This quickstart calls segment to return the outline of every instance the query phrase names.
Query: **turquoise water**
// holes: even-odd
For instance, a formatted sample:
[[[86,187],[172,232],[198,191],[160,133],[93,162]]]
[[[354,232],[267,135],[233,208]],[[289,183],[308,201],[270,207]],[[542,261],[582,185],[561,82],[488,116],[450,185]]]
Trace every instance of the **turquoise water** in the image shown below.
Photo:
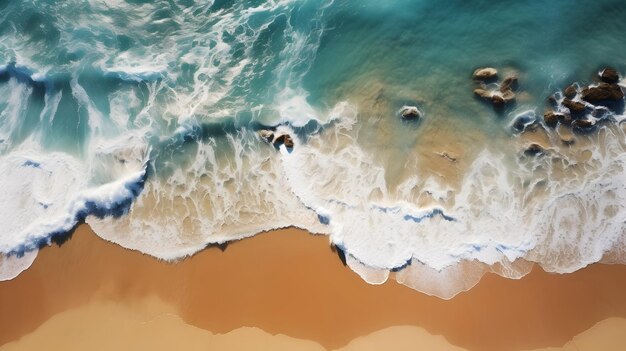
[[[473,285],[454,275],[464,262],[475,261],[476,278],[499,262],[509,270],[498,273],[512,277],[526,273],[522,259],[537,262],[550,271],[569,272],[601,259],[608,252],[623,250],[625,214],[624,131],[619,113],[614,113],[592,133],[576,135],[575,147],[561,146],[561,132],[547,128],[520,136],[511,132],[510,123],[521,112],[543,114],[548,97],[573,82],[587,85],[597,80],[597,72],[607,65],[626,73],[625,3],[621,1],[297,1],[16,1],[0,0],[0,187],[8,194],[0,209],[0,253],[27,257],[85,219],[103,238],[169,260],[192,254],[209,244],[239,239],[273,228],[294,226],[329,235],[333,243],[347,252],[349,266],[371,283],[386,279],[389,270],[403,267],[400,281],[419,290],[446,298]],[[485,66],[497,67],[501,77],[513,74],[520,78],[516,102],[499,111],[474,97],[473,70]],[[293,135],[295,148],[272,147],[256,136],[260,128]],[[539,142],[551,151],[534,160],[519,156],[528,142]],[[397,112],[405,105],[417,105],[423,114],[421,121],[403,121]],[[448,277],[446,285],[435,288],[417,278],[426,273]]]

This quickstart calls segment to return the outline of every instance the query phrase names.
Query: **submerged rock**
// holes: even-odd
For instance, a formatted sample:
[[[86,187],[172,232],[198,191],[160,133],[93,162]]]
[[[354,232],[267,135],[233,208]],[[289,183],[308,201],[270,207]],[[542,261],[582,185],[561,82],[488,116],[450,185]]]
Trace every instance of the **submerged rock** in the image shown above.
[[[483,88],[477,88],[475,89],[474,90],[474,94],[479,97],[483,99],[491,99],[492,93],[487,90]]]
[[[583,100],[593,104],[599,103],[605,101],[618,101],[624,99],[624,94],[618,84],[601,83],[597,86],[584,88],[582,92],[582,98]]]
[[[259,130],[258,133],[259,137],[265,141],[271,143],[273,143],[272,142],[274,138],[274,132],[270,130],[265,130]]]
[[[532,143],[524,150],[524,154],[528,156],[536,156],[541,154],[545,154],[546,152],[545,148],[544,148],[540,145],[536,143]]]
[[[619,80],[619,74],[615,69],[611,68],[604,68],[600,73],[600,78],[603,82],[608,83],[612,83],[610,84],[617,83]]]
[[[575,143],[575,138],[573,134],[572,133],[571,128],[560,125],[557,129],[557,134],[564,145],[571,145]]]
[[[573,99],[577,94],[577,90],[576,86],[572,85],[571,85],[566,88],[565,87],[564,93],[563,91],[565,97],[569,99]]]
[[[604,106],[598,106],[596,107],[595,107],[591,114],[591,115],[599,120],[602,120],[607,118],[613,115],[612,111],[608,108]]]
[[[492,80],[497,78],[497,73],[498,73],[496,69],[491,67],[487,67],[483,68],[479,68],[474,71],[473,75],[473,79],[478,80],[486,81],[488,80]]]
[[[575,143],[575,139],[574,139],[573,135],[562,135],[560,138],[561,142],[565,145],[571,145]]]
[[[550,95],[547,99],[551,106],[555,107],[558,106],[558,100],[556,96],[554,95]]]
[[[572,122],[572,127],[579,131],[585,132],[589,131],[594,128],[595,124],[594,122],[588,119],[580,119]]]
[[[421,118],[421,113],[419,109],[415,106],[405,106],[400,110],[400,114],[403,119],[408,120],[412,120]]]
[[[534,111],[527,111],[522,113],[515,116],[511,124],[511,128],[513,132],[520,133],[524,131],[536,122],[536,116]]]

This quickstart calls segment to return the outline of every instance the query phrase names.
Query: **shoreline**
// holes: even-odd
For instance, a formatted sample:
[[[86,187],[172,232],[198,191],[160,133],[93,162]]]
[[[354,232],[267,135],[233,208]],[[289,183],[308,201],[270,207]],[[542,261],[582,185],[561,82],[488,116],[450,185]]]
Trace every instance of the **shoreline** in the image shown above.
[[[243,327],[256,327],[271,335],[282,334],[294,338],[314,341],[329,350],[348,345],[352,340],[391,327],[402,326],[419,327],[434,335],[441,335],[450,343],[469,350],[519,350],[561,346],[603,320],[613,317],[626,318],[626,301],[620,293],[626,289],[626,266],[596,264],[567,275],[548,274],[535,266],[531,273],[519,280],[506,279],[488,272],[474,288],[447,301],[419,293],[392,280],[380,286],[369,285],[342,263],[331,249],[326,237],[313,235],[298,229],[286,229],[263,233],[228,245],[225,249],[211,247],[176,263],[168,263],[105,241],[94,234],[87,225],[81,225],[65,244],[42,249],[32,266],[15,279],[0,283],[0,306],[3,329],[0,333],[0,345],[27,335],[58,314],[93,303],[108,302],[133,305],[147,298],[156,297],[173,310],[187,324],[213,333],[224,334]]]

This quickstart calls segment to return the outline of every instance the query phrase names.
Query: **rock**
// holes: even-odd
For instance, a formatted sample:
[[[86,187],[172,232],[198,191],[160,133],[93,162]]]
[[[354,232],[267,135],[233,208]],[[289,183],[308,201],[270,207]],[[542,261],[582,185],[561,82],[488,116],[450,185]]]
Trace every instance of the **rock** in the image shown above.
[[[552,95],[548,97],[547,101],[551,104],[549,105],[556,106],[558,105],[558,101],[556,97],[553,95]]]
[[[541,154],[545,154],[546,150],[540,145],[535,143],[532,143],[524,150],[524,154],[528,156],[535,156]]]
[[[478,88],[474,89],[474,94],[479,97],[483,99],[491,99],[492,93],[483,88]]]
[[[596,119],[601,120],[605,119],[613,115],[613,114],[610,109],[604,106],[596,106],[592,112],[591,115],[596,118]]]
[[[508,91],[512,91],[511,92],[517,88],[518,82],[518,78],[515,76],[510,76],[506,78],[505,78],[502,83],[500,87],[500,92],[504,93]]]
[[[294,143],[292,137],[288,135],[285,135],[284,144],[285,146],[289,148],[293,148],[294,147]]]
[[[509,103],[514,102],[516,97],[515,93],[511,90],[510,89],[502,93],[502,97],[505,102],[505,103]]]
[[[259,130],[258,133],[259,137],[265,141],[270,143],[273,141],[274,137],[274,132],[270,130],[265,130],[265,129],[263,130]]]
[[[421,117],[421,113],[417,107],[413,106],[403,106],[401,110],[400,109],[400,114],[403,119],[408,120],[418,119]]]
[[[604,68],[600,73],[600,78],[603,82],[613,84],[618,82],[620,78],[618,73],[615,69],[611,68]]]
[[[536,117],[534,111],[530,110],[532,111],[527,111],[519,114],[515,116],[511,124],[511,128],[514,132],[521,133],[532,125],[536,122]]]
[[[564,125],[569,125],[571,124],[573,119],[572,119],[571,115],[567,114],[557,114],[557,118],[558,118],[560,123]]]
[[[584,88],[582,91],[582,99],[590,103],[594,104],[605,101],[618,101],[624,99],[624,94],[618,84],[601,83],[597,86]]]
[[[573,145],[576,140],[575,138],[574,140],[574,136],[570,135],[565,135],[561,137],[561,141],[563,144],[564,145]]]
[[[494,95],[491,96],[491,101],[495,108],[500,108],[504,106],[506,102],[502,96],[494,94]]]
[[[580,119],[572,122],[572,127],[581,131],[587,131],[593,128],[595,124],[593,121],[586,119]]]
[[[574,139],[573,135],[562,135],[560,138],[561,142],[565,145],[571,145],[575,143],[575,139]]]
[[[562,104],[569,109],[572,114],[579,114],[585,112],[586,108],[586,106],[584,103],[576,101],[566,98],[564,98]]]
[[[564,145],[570,145],[574,144],[575,140],[575,138],[572,132],[571,128],[567,127],[562,124],[557,127],[556,131],[561,141]]]
[[[492,80],[497,78],[497,70],[494,68],[488,67],[484,67],[486,68],[479,68],[474,71],[473,75],[473,79],[475,80],[479,80],[483,81]]]
[[[288,134],[283,134],[277,137],[276,137],[274,141],[274,145],[278,146],[283,145],[288,148],[292,148],[294,147],[294,143],[292,137]]]
[[[561,113],[557,113],[553,111],[549,111],[544,114],[544,121],[547,126],[551,127],[555,127],[560,119],[562,114]]]
[[[577,92],[576,86],[572,85],[571,85],[564,89],[564,96],[569,99],[573,99],[576,96]]]

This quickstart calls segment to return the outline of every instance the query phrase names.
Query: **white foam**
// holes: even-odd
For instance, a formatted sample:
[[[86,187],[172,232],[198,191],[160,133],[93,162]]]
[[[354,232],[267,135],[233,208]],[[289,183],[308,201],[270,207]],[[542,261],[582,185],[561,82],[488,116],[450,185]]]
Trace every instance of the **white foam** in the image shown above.
[[[12,200],[0,202],[0,252],[6,253],[14,250],[24,243],[35,241],[57,230],[71,230],[71,222],[66,225],[62,223],[67,216],[67,211],[76,193],[86,186],[85,169],[78,161],[64,154],[56,153],[44,156],[33,152],[14,153],[1,157],[0,166],[0,184],[4,198]]]
[[[128,215],[118,219],[107,218],[103,219],[89,218],[88,222],[101,237],[120,244],[125,247],[142,251],[163,259],[174,260],[194,253],[213,243],[222,243],[251,236],[261,231],[275,229],[294,225],[315,232],[324,232],[325,228],[319,222],[315,213],[309,210],[290,193],[275,151],[256,138],[255,133],[249,132],[236,137],[227,136],[227,145],[218,145],[213,141],[199,144],[189,164],[178,168],[167,177],[155,177],[150,179]]]
[[[374,285],[379,285],[383,284],[387,281],[389,277],[390,271],[382,269],[373,268],[367,265],[360,262],[351,255],[349,254],[344,257],[346,257],[346,264],[356,273],[364,280],[368,283]]]
[[[599,132],[599,138],[589,146],[590,160],[584,174],[568,173],[556,175],[550,164],[569,156],[562,154],[554,154],[537,160],[548,173],[536,172],[537,164],[512,164],[505,162],[505,156],[485,149],[474,161],[459,190],[449,199],[449,189],[439,186],[434,187],[435,200],[438,196],[442,207],[418,208],[407,197],[418,181],[412,178],[399,186],[400,192],[390,192],[384,180],[384,171],[346,135],[346,130],[336,130],[311,140],[290,153],[282,152],[284,166],[291,188],[301,201],[329,221],[332,242],[346,250],[346,256],[375,269],[394,269],[413,262],[399,273],[406,284],[440,297],[450,297],[476,283],[482,274],[480,270],[470,280],[458,282],[459,263],[469,261],[504,267],[506,263],[523,258],[539,263],[547,270],[564,273],[574,271],[600,259],[625,233],[625,189],[623,130],[606,127]],[[526,274],[515,269],[501,269],[500,274],[516,277]],[[441,281],[442,286],[425,287],[433,280]],[[361,276],[367,276],[359,265],[352,265]],[[407,216],[423,219],[420,221],[406,220]],[[546,190],[541,188],[543,180],[548,185]],[[429,217],[433,210],[442,212]],[[441,213],[455,219],[448,221]],[[430,186],[422,192],[432,193]],[[445,203],[453,203],[453,207],[445,207]],[[413,278],[422,275],[427,278]]]
[[[314,110],[306,101],[306,96],[300,95],[288,90],[281,93],[286,97],[280,99],[281,102],[278,108],[280,119],[281,120],[273,122],[273,124],[288,123],[296,127],[303,127],[310,121],[320,121]]]
[[[69,231],[85,216],[93,213],[106,214],[110,211],[118,211],[136,196],[142,185],[146,170],[145,161],[147,150],[141,138],[128,138],[129,134],[114,138],[98,138],[98,131],[102,125],[100,121],[93,125],[94,133],[88,146],[87,162],[63,152],[45,152],[38,143],[38,132],[7,154],[0,157],[0,185],[5,198],[11,200],[0,203],[0,253],[22,253],[37,249],[42,245],[49,244],[52,237]],[[55,109],[56,105],[42,109],[42,115],[50,109]],[[89,99],[85,95],[80,99]]]
[[[10,280],[16,277],[21,273],[30,267],[36,258],[39,250],[33,250],[23,254],[23,256],[19,256],[13,255],[10,256],[0,255],[0,281]]]

